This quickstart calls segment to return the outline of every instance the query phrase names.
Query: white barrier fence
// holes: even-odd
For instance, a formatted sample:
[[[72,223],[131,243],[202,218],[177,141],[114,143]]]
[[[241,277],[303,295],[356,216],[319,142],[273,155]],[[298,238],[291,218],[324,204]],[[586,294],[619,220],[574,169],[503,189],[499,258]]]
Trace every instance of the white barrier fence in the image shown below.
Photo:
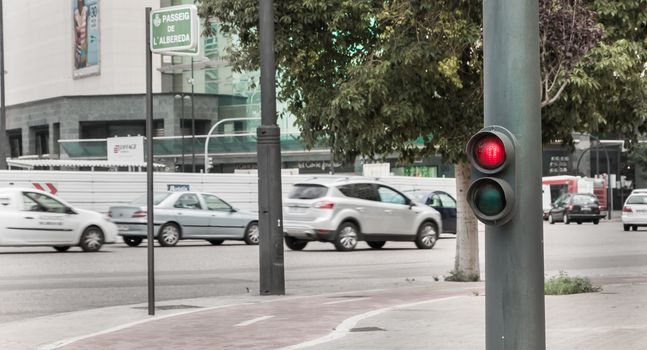
[[[55,171],[9,171],[0,171],[0,187],[15,186],[41,189],[56,194],[74,206],[105,213],[111,205],[124,204],[146,194],[146,172],[77,172]],[[204,174],[159,172],[154,174],[154,192],[165,192],[173,188],[177,189],[188,188],[194,191],[210,192],[216,194],[235,207],[258,212],[258,180],[256,174]],[[390,176],[378,179],[401,190],[442,190],[455,196],[455,178],[431,178]],[[282,191],[285,196],[290,192],[293,184],[316,176],[309,175],[282,175]],[[345,176],[333,176],[323,175],[315,177],[331,177],[340,178]]]

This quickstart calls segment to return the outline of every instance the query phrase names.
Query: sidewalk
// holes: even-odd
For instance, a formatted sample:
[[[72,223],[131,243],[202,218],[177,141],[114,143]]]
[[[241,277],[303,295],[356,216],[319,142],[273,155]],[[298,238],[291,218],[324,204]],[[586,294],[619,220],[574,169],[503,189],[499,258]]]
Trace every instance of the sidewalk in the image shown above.
[[[127,305],[51,316],[0,325],[0,348],[5,349],[303,349],[428,349],[483,349],[485,334],[483,283],[412,282],[387,289],[348,292],[313,296],[253,296],[207,298],[158,303],[157,316],[148,316],[146,305]],[[643,349],[647,349],[647,284],[644,279],[606,281],[601,293],[546,297],[547,349]]]

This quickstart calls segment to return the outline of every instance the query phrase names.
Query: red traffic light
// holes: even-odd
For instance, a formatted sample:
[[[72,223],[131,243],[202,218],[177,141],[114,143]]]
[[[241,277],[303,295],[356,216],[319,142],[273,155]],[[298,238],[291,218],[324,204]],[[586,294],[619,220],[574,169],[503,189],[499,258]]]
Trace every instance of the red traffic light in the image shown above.
[[[467,201],[477,218],[482,222],[489,225],[502,225],[510,221],[514,215],[516,198],[515,193],[517,187],[516,180],[516,167],[515,156],[516,140],[513,134],[506,129],[500,126],[493,125],[485,128],[475,134],[469,141],[466,148],[466,153],[472,166],[472,181],[467,192]]]
[[[488,169],[494,169],[499,167],[505,163],[506,157],[506,149],[501,139],[495,135],[489,134],[476,141],[474,149],[474,160],[482,167]]]
[[[486,174],[495,174],[503,171],[514,158],[514,136],[502,128],[495,128],[491,127],[482,130],[475,134],[469,141],[467,145],[466,152],[470,162],[475,169],[480,172]]]

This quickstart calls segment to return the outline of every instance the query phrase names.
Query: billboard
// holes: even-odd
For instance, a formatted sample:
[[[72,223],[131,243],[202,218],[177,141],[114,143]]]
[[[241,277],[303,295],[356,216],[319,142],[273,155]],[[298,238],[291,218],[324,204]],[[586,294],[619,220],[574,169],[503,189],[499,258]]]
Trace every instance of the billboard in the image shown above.
[[[107,139],[107,161],[123,164],[140,164],[144,162],[144,136],[137,136],[135,137],[115,137]]]
[[[100,33],[99,10],[99,0],[72,0],[73,44],[73,77],[78,78],[90,75],[95,75],[100,73]]]

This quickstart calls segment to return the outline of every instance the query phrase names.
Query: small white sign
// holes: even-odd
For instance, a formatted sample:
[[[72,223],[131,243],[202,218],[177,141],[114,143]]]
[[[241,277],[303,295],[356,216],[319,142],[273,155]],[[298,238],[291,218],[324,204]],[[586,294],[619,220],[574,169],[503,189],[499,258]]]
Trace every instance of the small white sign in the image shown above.
[[[373,163],[371,164],[363,164],[363,176],[372,177],[384,177],[390,175],[390,163]]]
[[[135,137],[116,137],[107,139],[107,161],[125,164],[140,164],[144,163],[144,136],[137,136]]]

